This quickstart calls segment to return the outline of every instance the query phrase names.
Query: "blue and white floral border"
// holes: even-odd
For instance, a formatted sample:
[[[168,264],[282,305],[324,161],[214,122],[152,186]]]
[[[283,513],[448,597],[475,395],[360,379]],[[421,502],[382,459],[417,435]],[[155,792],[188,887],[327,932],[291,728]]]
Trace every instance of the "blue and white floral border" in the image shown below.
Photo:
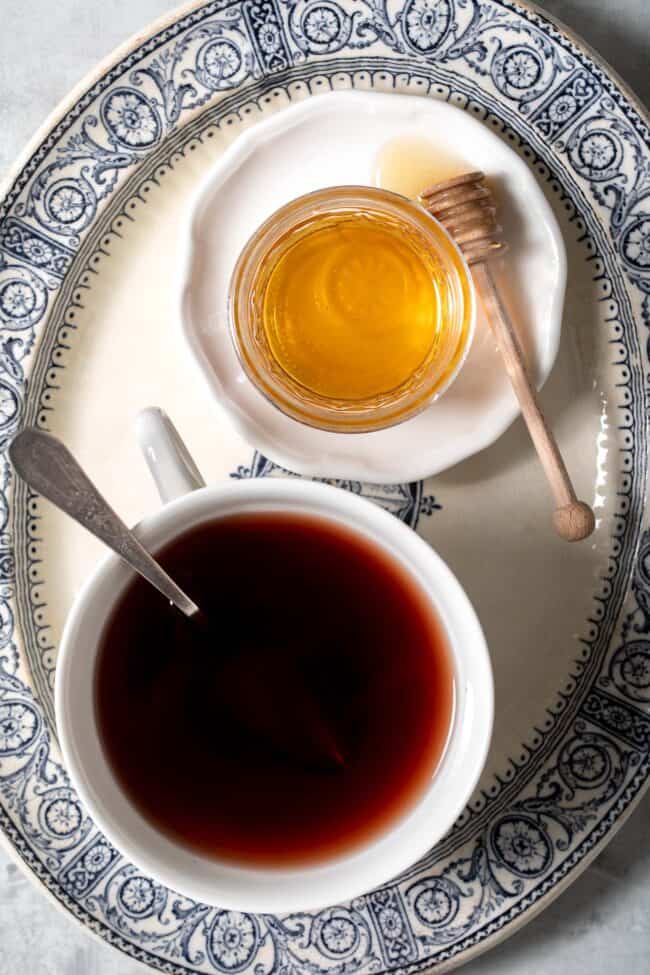
[[[262,101],[294,85],[327,86],[354,67],[353,83],[409,87],[460,100],[494,125],[524,134],[541,176],[569,188],[567,205],[577,209],[611,315],[612,352],[621,386],[621,471],[611,571],[603,581],[589,639],[567,703],[580,684],[584,692],[556,742],[549,733],[527,785],[516,797],[504,786],[504,801],[493,816],[462,821],[449,843],[401,881],[347,905],[283,919],[236,914],[190,903],[139,875],[97,832],[75,799],[48,732],[42,705],[32,697],[14,634],[14,612],[39,636],[38,573],[38,501],[17,490],[7,497],[11,473],[3,460],[0,537],[0,819],[15,848],[54,895],[89,927],[123,950],[165,971],[271,972],[281,968],[319,973],[377,972],[391,968],[414,971],[464,956],[519,919],[591,854],[647,782],[650,747],[650,536],[641,532],[646,431],[647,336],[634,320],[635,310],[648,322],[650,218],[647,214],[650,169],[645,122],[602,70],[538,16],[514,4],[489,0],[409,0],[401,8],[378,0],[270,0],[258,2],[203,4],[160,31],[99,79],[31,156],[4,200],[0,230],[0,436],[3,444],[28,416],[47,424],[48,402],[66,346],[65,329],[74,330],[74,294],[85,255],[102,244],[93,233],[140,167],[166,157],[174,140],[186,141],[208,111],[223,126],[229,113],[251,113],[243,95]],[[638,543],[641,554],[623,619],[617,620]],[[252,474],[273,473],[266,462],[256,457]]]

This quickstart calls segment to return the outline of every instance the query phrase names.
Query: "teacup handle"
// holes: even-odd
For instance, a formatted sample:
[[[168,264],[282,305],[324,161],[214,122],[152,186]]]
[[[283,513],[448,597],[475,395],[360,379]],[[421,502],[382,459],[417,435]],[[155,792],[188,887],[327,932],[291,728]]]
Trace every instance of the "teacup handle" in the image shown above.
[[[205,486],[205,482],[186,446],[168,415],[161,408],[150,407],[141,411],[136,418],[135,425],[136,436],[163,503],[167,503],[192,491]]]

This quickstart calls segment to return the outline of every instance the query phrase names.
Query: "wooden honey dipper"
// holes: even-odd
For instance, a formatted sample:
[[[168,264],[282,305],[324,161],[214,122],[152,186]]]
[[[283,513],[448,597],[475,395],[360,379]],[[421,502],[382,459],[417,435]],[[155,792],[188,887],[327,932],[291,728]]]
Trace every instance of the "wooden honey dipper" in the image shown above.
[[[586,502],[578,500],[555,438],[543,414],[534,385],[528,372],[520,342],[500,297],[488,263],[493,256],[506,250],[507,246],[499,237],[501,229],[496,220],[496,206],[491,192],[485,184],[485,175],[481,172],[471,172],[431,186],[420,194],[421,203],[446,229],[459,246],[467,261],[502,356],[509,377],[556,503],[553,520],[556,533],[569,542],[587,538],[595,528],[594,512]]]

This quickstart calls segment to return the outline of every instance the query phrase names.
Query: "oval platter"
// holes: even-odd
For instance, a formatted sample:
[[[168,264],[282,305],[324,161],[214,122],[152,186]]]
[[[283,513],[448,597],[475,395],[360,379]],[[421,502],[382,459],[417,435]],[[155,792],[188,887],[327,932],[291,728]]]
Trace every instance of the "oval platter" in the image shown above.
[[[650,280],[650,159],[647,120],[631,94],[591,52],[531,7],[501,0],[251,0],[187,6],[123,48],[81,85],[30,145],[8,182],[0,216],[0,443],[3,450],[20,424],[36,423],[64,438],[123,515],[134,522],[157,503],[131,432],[137,410],[154,402],[170,412],[207,478],[291,475],[242,443],[215,409],[178,343],[176,295],[179,233],[195,190],[213,163],[242,130],[296,102],[332,90],[356,89],[415,94],[446,100],[486,124],[530,165],[559,222],[568,252],[568,292],[559,357],[542,396],[581,493],[596,507],[598,529],[590,542],[569,548],[551,535],[547,492],[520,421],[488,450],[427,482],[375,486],[349,481],[340,484],[383,505],[430,540],[463,582],[484,624],[496,671],[497,721],[488,765],[477,792],[447,838],[397,881],[350,903],[284,917],[244,915],[191,902],[142,875],[98,833],[71,789],[52,727],[52,692],[57,642],[73,594],[98,557],[98,546],[13,479],[4,454],[0,466],[0,824],[13,852],[65,911],[124,953],[166,973],[338,975],[447,970],[511,934],[563,890],[620,826],[647,784],[650,767],[650,534],[645,506]]]

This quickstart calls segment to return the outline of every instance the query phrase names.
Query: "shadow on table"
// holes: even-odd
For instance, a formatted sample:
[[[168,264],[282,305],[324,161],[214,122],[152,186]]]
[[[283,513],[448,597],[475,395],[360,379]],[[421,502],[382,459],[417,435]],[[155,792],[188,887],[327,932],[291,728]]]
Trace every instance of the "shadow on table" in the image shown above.
[[[648,38],[643,26],[646,21],[644,14],[646,0],[627,0],[617,3],[588,0],[536,0],[538,6],[545,12],[555,17],[578,34],[605,59],[631,88],[647,108],[650,104],[650,73],[648,69]]]

